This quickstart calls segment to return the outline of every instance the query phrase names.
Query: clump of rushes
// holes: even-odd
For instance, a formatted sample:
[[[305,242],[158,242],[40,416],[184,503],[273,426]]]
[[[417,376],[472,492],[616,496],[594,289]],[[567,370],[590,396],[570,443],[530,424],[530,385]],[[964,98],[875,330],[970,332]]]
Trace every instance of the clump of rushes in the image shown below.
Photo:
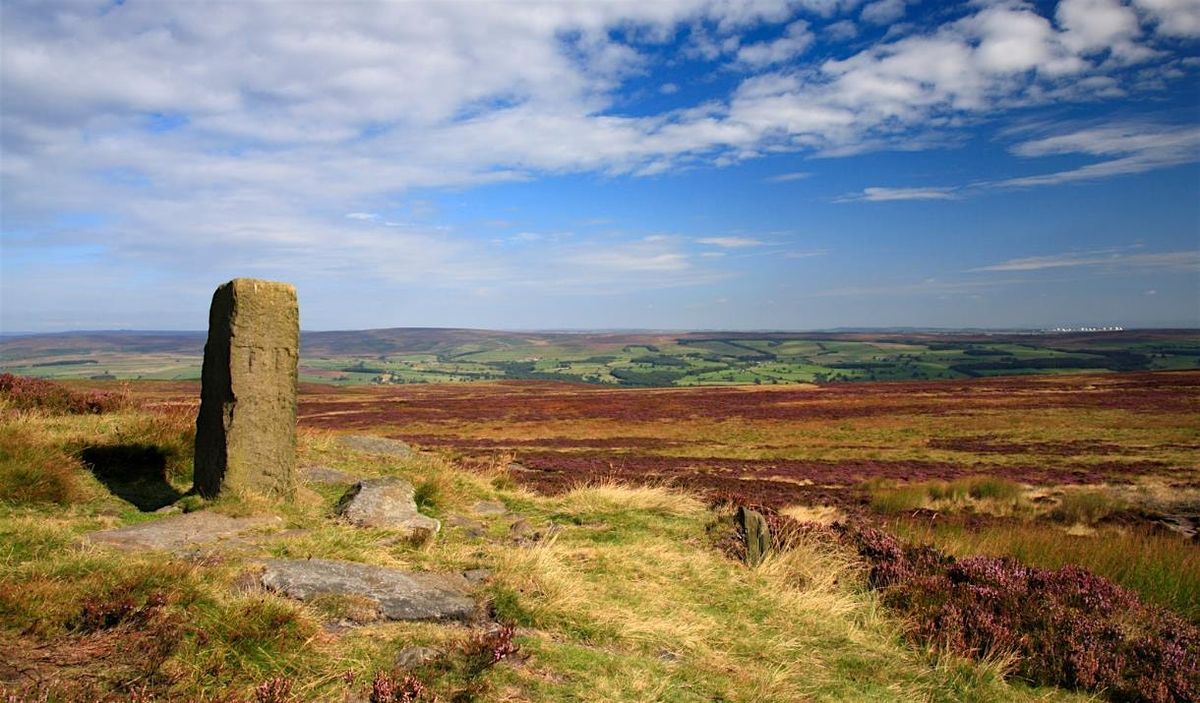
[[[1142,603],[1134,593],[1074,565],[1052,570],[1028,567],[1010,558],[979,556],[958,560],[931,547],[909,545],[876,528],[839,526],[840,533],[869,564],[869,585],[881,591],[884,604],[905,614],[909,618],[908,634],[912,640],[977,659],[1015,656],[1014,673],[1033,683],[1104,692],[1111,700],[1162,703],[1200,699],[1200,628],[1169,612]]]
[[[1126,508],[1125,503],[1102,489],[1069,490],[1061,497],[1059,504],[1050,512],[1050,517],[1056,521],[1066,524],[1077,524],[1092,525]]]
[[[11,407],[24,410],[37,410],[58,414],[98,414],[127,408],[131,403],[127,392],[105,393],[96,392],[77,393],[59,384],[41,379],[17,376],[10,373],[2,373],[0,377],[0,397]]]
[[[1020,485],[1009,480],[988,476],[971,476],[948,481],[932,481],[909,484],[898,484],[887,481],[870,481],[863,485],[870,496],[870,506],[874,511],[887,514],[913,511],[923,509],[949,509],[970,507],[984,512],[1008,513],[1022,506],[1023,492]]]

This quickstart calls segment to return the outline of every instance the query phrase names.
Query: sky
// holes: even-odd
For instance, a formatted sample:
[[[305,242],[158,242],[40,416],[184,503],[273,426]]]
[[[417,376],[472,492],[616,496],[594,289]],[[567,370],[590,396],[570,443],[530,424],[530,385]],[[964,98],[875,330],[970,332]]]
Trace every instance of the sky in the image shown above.
[[[1200,326],[1200,0],[1063,0],[1059,2],[890,0],[651,0],[612,2],[264,2],[3,0],[0,17],[0,333],[116,329],[203,330],[213,289],[243,275],[291,282],[297,286],[304,330],[424,326],[505,329],[813,329],[843,327]]]

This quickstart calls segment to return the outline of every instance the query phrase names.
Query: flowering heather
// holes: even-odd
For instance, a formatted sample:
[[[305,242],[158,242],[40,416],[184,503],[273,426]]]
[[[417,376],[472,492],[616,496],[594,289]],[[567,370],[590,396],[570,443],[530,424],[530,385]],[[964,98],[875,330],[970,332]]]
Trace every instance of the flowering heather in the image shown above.
[[[421,681],[407,674],[399,678],[382,671],[377,673],[372,683],[369,698],[370,703],[411,703],[418,700],[427,693],[427,688]]]
[[[18,409],[38,409],[59,414],[98,414],[124,408],[129,405],[129,399],[126,393],[102,393],[98,392],[78,393],[52,382],[40,379],[17,376],[4,372],[0,377],[0,396]]]
[[[1105,692],[1111,700],[1162,703],[1200,700],[1200,628],[1171,613],[1142,603],[1135,594],[1074,565],[1052,570],[1028,567],[1010,558],[979,556],[958,560],[930,547],[904,544],[886,532],[868,526],[840,527],[842,535],[869,562],[869,584],[882,592],[884,603],[910,617],[909,636],[914,640],[975,658],[1016,655],[1015,674],[1034,683]]]

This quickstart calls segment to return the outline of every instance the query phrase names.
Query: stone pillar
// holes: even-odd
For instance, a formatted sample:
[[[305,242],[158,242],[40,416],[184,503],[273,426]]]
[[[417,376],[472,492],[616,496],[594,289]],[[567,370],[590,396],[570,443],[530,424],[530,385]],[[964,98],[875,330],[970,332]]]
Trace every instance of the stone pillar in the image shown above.
[[[209,327],[203,362],[201,399],[194,450],[194,488],[200,495],[211,498],[226,490],[290,499],[295,489],[297,394],[297,375],[299,344],[299,322],[296,292],[290,284],[239,277],[220,286],[214,293],[210,310]]]

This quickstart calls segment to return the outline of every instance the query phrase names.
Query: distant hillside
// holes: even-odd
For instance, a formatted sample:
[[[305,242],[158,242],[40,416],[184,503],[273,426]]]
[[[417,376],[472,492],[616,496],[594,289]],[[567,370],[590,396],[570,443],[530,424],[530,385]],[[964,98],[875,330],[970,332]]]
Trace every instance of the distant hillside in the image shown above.
[[[1022,374],[1187,369],[1200,367],[1200,330],[1135,330],[1119,332],[1046,334],[1016,332],[898,330],[811,332],[522,332],[429,328],[397,328],[359,331],[304,332],[301,336],[301,378],[307,381],[337,383],[410,383],[521,379],[545,379],[629,386],[672,386],[930,379]],[[128,332],[119,331],[31,335],[0,339],[0,368],[13,373],[53,378],[196,379],[199,375],[205,336],[200,332]]]

